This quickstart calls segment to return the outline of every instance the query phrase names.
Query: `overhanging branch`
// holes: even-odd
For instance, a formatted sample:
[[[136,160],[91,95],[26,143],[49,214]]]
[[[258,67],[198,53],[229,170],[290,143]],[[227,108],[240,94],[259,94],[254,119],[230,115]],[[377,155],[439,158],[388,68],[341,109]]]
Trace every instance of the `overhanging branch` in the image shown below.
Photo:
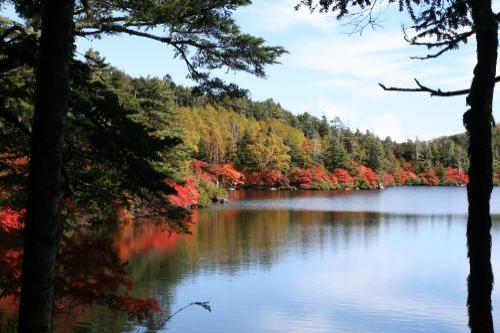
[[[416,83],[417,87],[415,88],[388,87],[381,83],[378,84],[384,91],[388,91],[407,92],[428,93],[432,96],[444,97],[448,97],[466,95],[470,92],[470,88],[465,89],[448,91],[444,91],[440,89],[434,89],[427,86],[423,85],[416,79],[414,79]],[[500,81],[500,76],[495,78],[495,83]]]

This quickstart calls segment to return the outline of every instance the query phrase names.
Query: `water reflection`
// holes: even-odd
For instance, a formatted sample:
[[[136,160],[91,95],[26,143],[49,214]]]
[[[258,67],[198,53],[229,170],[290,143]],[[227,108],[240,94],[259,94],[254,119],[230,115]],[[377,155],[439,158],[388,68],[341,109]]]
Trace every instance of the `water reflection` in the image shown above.
[[[241,209],[242,202],[199,211],[199,223],[192,227],[192,236],[165,235],[153,225],[141,224],[129,229],[127,249],[132,263],[131,271],[140,295],[157,295],[166,313],[194,300],[210,300],[214,310],[212,314],[193,309],[176,317],[170,324],[169,331],[185,332],[395,332],[468,332],[466,304],[467,291],[465,283],[468,272],[465,244],[466,215],[438,215],[429,210],[426,215],[349,212],[306,211],[275,209]],[[106,326],[96,316],[90,324],[81,323],[81,331],[95,331],[96,324],[103,330]],[[142,327],[128,324],[118,317],[112,327],[118,327],[121,321],[123,331],[134,331]],[[500,262],[494,252],[494,269],[498,273]],[[493,233],[498,234],[500,230],[497,220]],[[499,306],[497,291],[492,302]],[[147,246],[134,244],[134,240]]]
[[[197,223],[191,226],[191,235],[170,234],[165,227],[149,222],[125,225],[109,232],[120,261],[130,261],[126,272],[135,280],[134,296],[155,297],[165,312],[140,326],[128,322],[126,316],[98,306],[87,310],[84,317],[72,318],[72,330],[79,332],[144,332],[159,326],[161,320],[180,307],[194,301],[210,301],[214,313],[191,309],[176,316],[163,331],[182,332],[381,332],[467,332],[466,283],[468,268],[465,246],[466,214],[440,214],[440,206],[450,207],[462,205],[453,195],[439,194],[450,201],[429,204],[419,215],[401,211],[401,207],[414,200],[414,193],[401,191],[396,195],[391,194],[397,213],[363,212],[363,207],[357,207],[358,211],[338,212],[315,209],[308,210],[288,209],[291,200],[301,199],[300,204],[318,208],[321,202],[337,199],[319,192],[297,193],[275,192],[260,193],[256,192],[235,193],[239,201],[196,212]],[[493,243],[493,271],[500,277],[499,246]],[[492,231],[494,238],[500,236],[500,221],[497,216]],[[500,307],[499,292],[493,291],[493,309]],[[9,317],[0,307],[0,326]],[[359,194],[342,193],[342,200]],[[369,197],[379,195],[384,192],[365,193]],[[260,200],[266,207],[256,205]],[[495,325],[500,324],[497,313]],[[270,195],[265,201],[263,195]]]

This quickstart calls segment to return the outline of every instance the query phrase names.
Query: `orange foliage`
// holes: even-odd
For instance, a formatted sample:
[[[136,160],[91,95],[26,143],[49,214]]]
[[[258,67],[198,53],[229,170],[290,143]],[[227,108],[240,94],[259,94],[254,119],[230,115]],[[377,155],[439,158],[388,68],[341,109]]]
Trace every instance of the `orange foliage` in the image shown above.
[[[281,187],[288,187],[290,182],[289,179],[278,170],[275,170],[261,173],[259,172],[254,172],[246,176],[245,184],[251,186],[258,186]]]
[[[5,165],[12,171],[16,174],[18,175],[22,175],[26,173],[27,173],[28,163],[29,165],[29,159],[28,155],[22,155],[20,156],[16,154],[8,153],[1,153],[0,155],[0,159],[4,165]]]
[[[210,167],[210,165],[206,162],[198,160],[192,160],[190,163],[189,167],[191,172],[195,175],[206,181],[211,183],[215,183],[216,179],[214,175],[209,172],[208,171]]]
[[[2,208],[0,211],[0,228],[5,232],[9,232],[15,230],[19,230],[22,228],[22,224],[21,220],[24,214],[25,214],[25,210],[23,209],[19,212],[14,210],[10,208]]]
[[[414,184],[417,180],[418,179],[415,173],[414,173],[409,169],[397,168],[395,172],[395,180],[397,185],[409,185]],[[405,163],[405,167],[409,167],[408,166],[409,163]]]
[[[177,193],[177,194],[168,195],[167,198],[170,203],[174,206],[184,208],[189,208],[197,206],[199,203],[200,198],[200,194],[196,186],[196,181],[193,177],[189,177],[184,180],[185,184],[181,185],[170,179],[165,180],[165,183],[173,188]]]
[[[429,171],[419,174],[419,177],[422,185],[436,186],[440,185],[440,181],[438,176],[432,171]]]
[[[384,187],[394,186],[395,184],[395,180],[394,176],[391,175],[385,172],[383,174],[383,179],[382,184],[383,182]]]
[[[293,185],[298,187],[299,188],[304,189],[308,189],[312,187],[313,183],[311,170],[307,169],[293,168],[290,173],[290,180]]]
[[[466,185],[469,181],[468,175],[462,170],[457,168],[449,167],[448,166],[445,170],[444,179],[445,184],[450,185]]]
[[[358,171],[359,175],[358,179],[361,180],[367,184],[371,187],[376,187],[378,184],[377,175],[371,168],[361,165],[358,166]]]
[[[228,163],[224,165],[214,164],[209,166],[209,170],[211,175],[221,183],[225,185],[231,185],[238,184],[242,183],[243,174],[236,170],[233,165]]]
[[[344,187],[349,187],[353,185],[353,178],[352,178],[347,170],[343,168],[336,168],[332,173],[333,175],[337,180],[340,185]]]
[[[141,321],[152,317],[153,313],[161,313],[162,311],[156,300],[131,297],[126,293],[120,292],[124,288],[128,290],[132,289],[132,280],[125,272],[126,262],[120,260],[111,240],[97,237],[83,228],[76,234],[71,237],[63,236],[60,245],[60,249],[55,269],[55,298],[56,320],[59,315],[71,312],[76,308],[83,309],[94,304],[101,304],[113,309],[126,312],[130,319]],[[2,293],[10,301],[0,304],[9,309],[18,305],[11,301],[19,298],[21,278],[22,248],[22,224],[18,221],[22,213],[16,213],[9,209],[2,209],[2,217],[8,216],[8,224],[3,218],[2,229],[2,241],[0,245],[0,289]]]

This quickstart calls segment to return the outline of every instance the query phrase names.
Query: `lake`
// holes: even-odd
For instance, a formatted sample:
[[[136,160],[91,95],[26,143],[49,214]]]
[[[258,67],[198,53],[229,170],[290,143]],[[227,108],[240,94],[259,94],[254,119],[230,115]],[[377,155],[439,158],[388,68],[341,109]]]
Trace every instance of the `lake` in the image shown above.
[[[212,308],[211,314],[200,307],[191,307],[177,314],[161,332],[202,333],[298,332],[305,333],[334,332],[400,333],[405,332],[468,332],[466,307],[468,264],[466,254],[466,189],[456,187],[400,187],[380,191],[342,192],[237,191],[231,193],[231,202],[196,211],[194,217],[197,222],[191,226],[192,235],[171,235],[161,227],[151,223],[123,226],[114,232],[114,239],[121,259],[130,261],[128,270],[135,281],[134,295],[157,298],[164,311],[164,318],[179,308],[194,301],[209,301]],[[130,325],[125,315],[113,313],[101,306],[83,311],[79,319],[60,324],[59,331],[96,332],[145,332],[161,325],[162,318],[158,317],[143,325]],[[495,189],[491,204],[494,215],[492,263],[495,275],[500,278],[500,189]],[[496,288],[493,293],[494,325],[500,327],[500,292]]]

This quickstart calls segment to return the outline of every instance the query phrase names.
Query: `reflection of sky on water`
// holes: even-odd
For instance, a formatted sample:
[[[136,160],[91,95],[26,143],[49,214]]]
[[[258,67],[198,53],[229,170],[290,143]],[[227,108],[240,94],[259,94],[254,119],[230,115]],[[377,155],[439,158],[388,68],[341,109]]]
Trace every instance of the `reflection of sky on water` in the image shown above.
[[[199,211],[199,222],[193,228],[193,235],[178,237],[174,246],[161,250],[156,248],[137,252],[131,258],[130,270],[136,282],[136,293],[158,299],[167,314],[193,301],[210,301],[213,313],[196,308],[191,308],[175,316],[163,332],[244,333],[264,332],[337,333],[415,333],[420,332],[467,333],[466,286],[468,267],[466,255],[466,216],[460,213],[452,215],[443,213],[457,204],[465,189],[453,188],[400,188],[381,192],[343,193],[332,199],[319,192],[242,192],[233,194],[239,201]],[[91,328],[122,327],[122,331],[133,332],[144,327],[128,325],[123,318],[114,319],[101,309],[96,311],[81,328],[80,332],[97,332]],[[500,276],[500,247],[496,241],[500,235],[500,216],[496,215],[493,227],[493,265],[495,276]],[[356,212],[337,212],[330,209],[331,201],[339,200]],[[365,213],[363,209],[377,211],[374,207],[394,207],[392,213]],[[417,216],[407,209],[412,201],[424,208]],[[493,308],[500,309],[500,291],[493,290]],[[491,206],[498,211],[498,190]],[[138,226],[133,237],[140,238],[142,226]],[[500,315],[494,314],[495,325],[500,326]],[[162,321],[157,317],[154,323],[149,323],[150,329]],[[298,204],[299,208],[293,210],[290,204]],[[422,204],[423,197],[429,199],[426,205]],[[300,208],[304,204],[313,209]]]
[[[254,194],[250,200],[238,201],[232,201],[229,205],[244,209],[280,209],[326,211],[378,212],[383,213],[436,215],[441,214],[467,214],[467,200],[466,189],[462,187],[400,187],[377,191],[319,192],[302,192],[284,191],[276,192],[274,201],[264,197],[259,198],[259,193]],[[491,202],[491,210],[493,214],[500,214],[500,189],[495,187]]]
[[[220,270],[181,282],[177,288],[176,304],[180,305],[196,298],[210,299],[215,312],[211,315],[200,312],[186,314],[184,318],[175,319],[172,323],[172,331],[189,332],[369,332],[377,333],[400,332],[467,332],[466,289],[467,263],[465,249],[465,217],[430,217],[378,215],[377,221],[369,226],[365,224],[359,225],[355,213],[351,225],[322,223],[320,227],[304,224],[299,227],[291,223],[286,232],[287,242],[280,251],[281,255],[266,269],[256,263],[235,274],[226,275]],[[497,245],[495,246],[494,265],[496,275],[500,274]],[[499,293],[495,290],[493,304],[495,309],[500,306]],[[303,242],[304,230],[307,234],[308,242]],[[493,236],[500,236],[497,230]],[[258,219],[259,212],[253,216]]]

